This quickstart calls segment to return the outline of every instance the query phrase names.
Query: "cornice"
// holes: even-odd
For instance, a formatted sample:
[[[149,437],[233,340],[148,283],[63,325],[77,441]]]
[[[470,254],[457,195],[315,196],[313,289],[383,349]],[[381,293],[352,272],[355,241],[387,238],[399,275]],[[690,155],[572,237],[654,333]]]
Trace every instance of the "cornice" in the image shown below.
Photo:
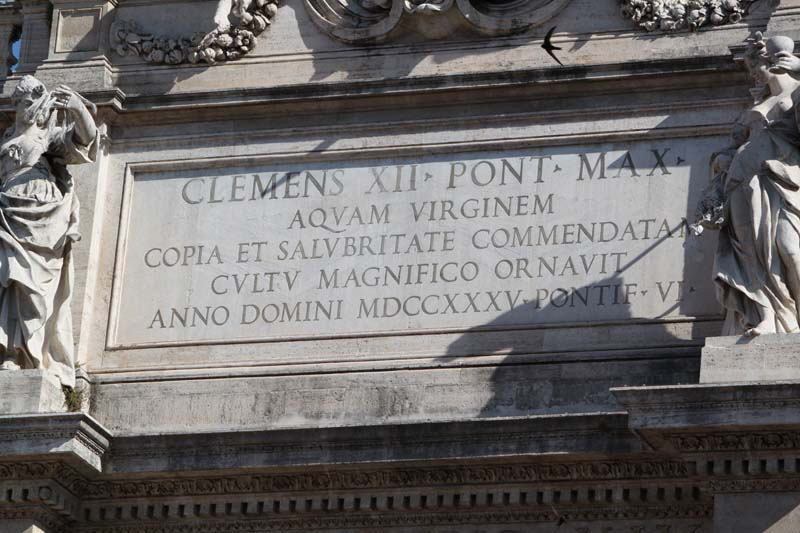
[[[397,106],[395,101],[413,98],[418,101],[418,106],[451,104],[467,99],[475,101],[505,101],[512,96],[549,101],[552,105],[554,86],[558,87],[559,99],[582,95],[587,96],[630,92],[633,85],[637,92],[712,87],[730,87],[742,83],[742,96],[749,96],[745,72],[728,56],[721,56],[581,66],[492,71],[472,74],[425,76],[391,79],[306,83],[281,86],[184,92],[128,93],[118,89],[84,87],[80,93],[100,106],[109,105],[126,115],[153,114],[146,122],[168,123],[181,120],[182,115],[190,115],[196,122],[198,109],[212,118],[217,109],[221,117],[229,115],[232,109],[247,108],[246,115],[253,117],[253,106],[284,106],[288,105],[319,106],[341,105],[359,107],[359,102],[369,101],[372,108]],[[5,83],[5,90],[0,102],[0,111],[11,111],[9,97],[18,77],[12,76]],[[75,68],[82,65],[67,65],[47,64],[47,76],[56,78],[59,68]],[[140,74],[154,75],[152,66]]]
[[[120,498],[207,496],[326,491],[381,490],[396,489],[524,484],[538,483],[631,481],[654,480],[683,480],[690,474],[687,465],[679,461],[653,459],[649,460],[623,460],[564,462],[529,462],[512,464],[450,465],[398,468],[326,469],[313,472],[302,471],[231,476],[198,476],[175,479],[140,479],[120,481],[98,481],[76,480],[70,487],[84,500]]]
[[[110,445],[111,435],[104,427],[87,414],[81,413],[61,413],[41,415],[0,415],[0,456],[5,462],[17,456],[27,458],[60,456],[82,468],[97,471],[101,469],[102,460]]]
[[[565,510],[550,508],[538,510],[495,510],[476,512],[461,511],[437,512],[411,512],[387,514],[363,513],[346,516],[317,516],[264,519],[251,519],[241,518],[230,521],[207,519],[202,521],[167,525],[162,523],[101,525],[79,528],[82,533],[203,533],[239,531],[287,531],[291,530],[310,531],[333,530],[339,531],[354,528],[367,528],[412,527],[459,526],[474,524],[503,524],[550,523],[554,526],[573,521],[680,519],[692,519],[700,521],[711,517],[713,507],[707,503],[688,506],[671,506],[664,508],[628,508],[623,506]]]
[[[777,409],[790,409],[779,414],[784,424],[800,423],[800,412],[795,409],[800,403],[800,382],[788,382],[709,384],[666,386],[612,388],[611,392],[632,416],[639,417],[651,413],[662,413],[659,418],[642,419],[642,423],[659,424],[667,425],[671,422],[670,413],[692,411],[696,416],[705,415],[707,411],[718,412],[739,410],[738,415],[744,415],[741,410],[762,411],[765,415]],[[761,424],[767,425],[766,418],[758,416]],[[695,424],[688,418],[685,425],[690,426]],[[788,419],[783,415],[790,415]],[[744,421],[740,418],[740,425]]]
[[[800,430],[794,429],[776,429],[764,431],[727,431],[723,430],[704,432],[690,432],[669,434],[667,438],[673,447],[680,452],[705,452],[767,451],[800,450]]]
[[[184,470],[227,468],[233,456],[240,467],[287,467],[316,464],[352,464],[397,461],[424,461],[454,459],[481,460],[496,457],[521,455],[635,453],[641,449],[637,439],[628,429],[625,415],[621,413],[594,413],[578,415],[551,415],[459,421],[420,422],[374,426],[314,428],[196,434],[152,435],[117,435],[106,466],[109,472],[157,472],[165,469]]]

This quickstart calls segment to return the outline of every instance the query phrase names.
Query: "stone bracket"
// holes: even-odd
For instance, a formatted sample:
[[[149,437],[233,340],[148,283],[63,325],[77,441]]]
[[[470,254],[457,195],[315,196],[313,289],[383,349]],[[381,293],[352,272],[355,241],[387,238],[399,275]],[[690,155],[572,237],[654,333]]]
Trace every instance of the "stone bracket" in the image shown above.
[[[25,415],[0,415],[0,456],[5,461],[32,461],[36,462],[58,460],[86,472],[100,472],[102,468],[102,460],[109,447],[111,437],[110,433],[88,415],[81,413],[65,413],[59,414]]]

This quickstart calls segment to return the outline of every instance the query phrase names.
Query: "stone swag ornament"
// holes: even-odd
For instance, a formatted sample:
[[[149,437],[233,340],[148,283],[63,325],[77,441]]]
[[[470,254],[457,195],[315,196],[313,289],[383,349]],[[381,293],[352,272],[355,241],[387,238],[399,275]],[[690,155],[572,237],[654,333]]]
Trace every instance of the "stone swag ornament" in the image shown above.
[[[75,387],[75,363],[70,305],[73,288],[72,244],[79,240],[78,225],[79,205],[67,165],[94,162],[98,147],[98,131],[94,120],[95,106],[74,91],[63,85],[49,92],[34,76],[23,76],[10,98],[16,110],[15,123],[5,131],[0,148],[0,370],[41,369],[51,372],[66,386]]]
[[[697,223],[692,226],[697,235],[705,228],[720,230],[713,274],[718,298],[726,312],[723,335],[743,334],[749,336],[776,333],[792,333],[800,331],[800,127],[800,59],[793,55],[795,44],[790,37],[780,36],[765,39],[758,32],[749,43],[744,62],[757,85],[755,103],[739,117],[730,135],[731,145],[711,157],[711,180],[698,207]]]
[[[668,32],[684,30],[696,31],[705,26],[716,26],[739,23],[752,7],[759,5],[765,5],[771,8],[777,6],[780,0],[621,0],[621,12],[623,17],[631,19],[639,26],[648,31],[663,31]]]
[[[302,0],[310,18],[319,29],[334,39],[347,43],[365,45],[387,40],[403,27],[412,28],[431,38],[446,37],[462,24],[482,34],[496,36],[516,34],[545,23],[561,11],[571,0],[413,0]],[[113,23],[110,32],[111,43],[119,55],[139,57],[150,63],[176,65],[184,63],[197,64],[212,64],[239,59],[255,49],[259,36],[269,28],[278,10],[278,0],[218,0],[214,20],[215,28],[207,33],[198,33],[190,37],[153,36],[133,21],[120,20]]]
[[[150,63],[175,65],[188,62],[193,64],[202,63],[210,64],[239,59],[254,49],[261,34],[268,29],[277,13],[277,0],[219,0],[214,18],[215,28],[207,33],[198,33],[191,37],[157,37],[145,31],[134,21],[117,21],[112,24],[110,32],[111,42],[118,54],[125,56],[138,56]],[[235,19],[235,24],[231,24],[231,18]]]

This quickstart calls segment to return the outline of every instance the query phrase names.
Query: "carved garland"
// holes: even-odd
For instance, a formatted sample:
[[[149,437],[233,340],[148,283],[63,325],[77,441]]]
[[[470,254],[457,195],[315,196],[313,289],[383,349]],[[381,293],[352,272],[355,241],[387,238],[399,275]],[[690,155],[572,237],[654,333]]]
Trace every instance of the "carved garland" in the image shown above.
[[[333,38],[347,43],[366,44],[382,41],[394,33],[406,19],[415,19],[404,27],[423,28],[430,17],[456,10],[462,15],[462,22],[481,33],[496,36],[508,35],[521,32],[544,23],[563,9],[571,0],[303,0],[310,18],[321,30]],[[121,56],[139,56],[149,63],[176,65],[187,62],[193,64],[203,62],[209,64],[239,59],[255,48],[258,38],[271,24],[277,13],[278,0],[220,0],[218,9],[232,5],[230,12],[238,22],[232,26],[217,21],[217,30],[188,37],[167,37],[151,35],[133,21],[116,21],[111,27],[111,43]],[[738,23],[752,6],[760,2],[774,7],[780,0],[620,0],[622,15],[648,31],[699,30],[702,26]],[[449,25],[442,19],[440,27],[445,28]]]
[[[304,4],[313,22],[328,35],[343,42],[365,44],[387,39],[406,18],[440,15],[455,9],[460,12],[464,23],[482,33],[490,35],[507,35],[517,33],[542,24],[562,10],[572,0],[305,0]],[[124,20],[113,22],[110,33],[111,43],[117,53],[123,56],[137,56],[150,63],[174,65],[185,63],[197,64],[203,62],[209,64],[239,59],[254,49],[258,38],[271,24],[277,13],[278,0],[220,0],[218,10],[232,4],[230,13],[238,22],[230,27],[217,21],[217,30],[188,37],[173,37],[155,36],[139,26],[136,22]],[[446,28],[444,19],[435,22]],[[410,23],[408,27],[420,27],[418,23]]]
[[[229,28],[220,27],[206,34],[199,33],[189,38],[185,37],[172,38],[166,37],[157,37],[144,31],[135,21],[114,21],[110,32],[112,45],[121,56],[138,56],[150,63],[176,65],[187,62],[194,64],[204,62],[208,64],[239,59],[254,49],[259,36],[270,26],[278,10],[277,0],[250,0],[236,15],[237,23]]]
[[[623,16],[632,20],[647,31],[672,31],[687,30],[696,31],[705,26],[711,25],[715,26],[738,23],[753,5],[762,1],[766,1],[770,6],[774,6],[779,0],[622,0],[621,12]]]

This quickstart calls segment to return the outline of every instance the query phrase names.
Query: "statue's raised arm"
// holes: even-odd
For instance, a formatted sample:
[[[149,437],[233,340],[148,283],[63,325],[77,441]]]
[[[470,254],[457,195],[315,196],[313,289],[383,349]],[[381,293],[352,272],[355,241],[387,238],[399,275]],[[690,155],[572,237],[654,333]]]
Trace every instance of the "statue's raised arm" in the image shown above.
[[[98,144],[98,133],[93,116],[94,106],[74,91],[62,86],[50,92],[35,78],[25,75],[16,87],[11,99],[16,111],[15,123],[4,133],[0,150],[0,368],[4,370],[29,369],[45,369],[51,371],[67,386],[74,386],[75,366],[70,305],[73,285],[72,244],[78,240],[78,204],[67,165],[94,162]]]

